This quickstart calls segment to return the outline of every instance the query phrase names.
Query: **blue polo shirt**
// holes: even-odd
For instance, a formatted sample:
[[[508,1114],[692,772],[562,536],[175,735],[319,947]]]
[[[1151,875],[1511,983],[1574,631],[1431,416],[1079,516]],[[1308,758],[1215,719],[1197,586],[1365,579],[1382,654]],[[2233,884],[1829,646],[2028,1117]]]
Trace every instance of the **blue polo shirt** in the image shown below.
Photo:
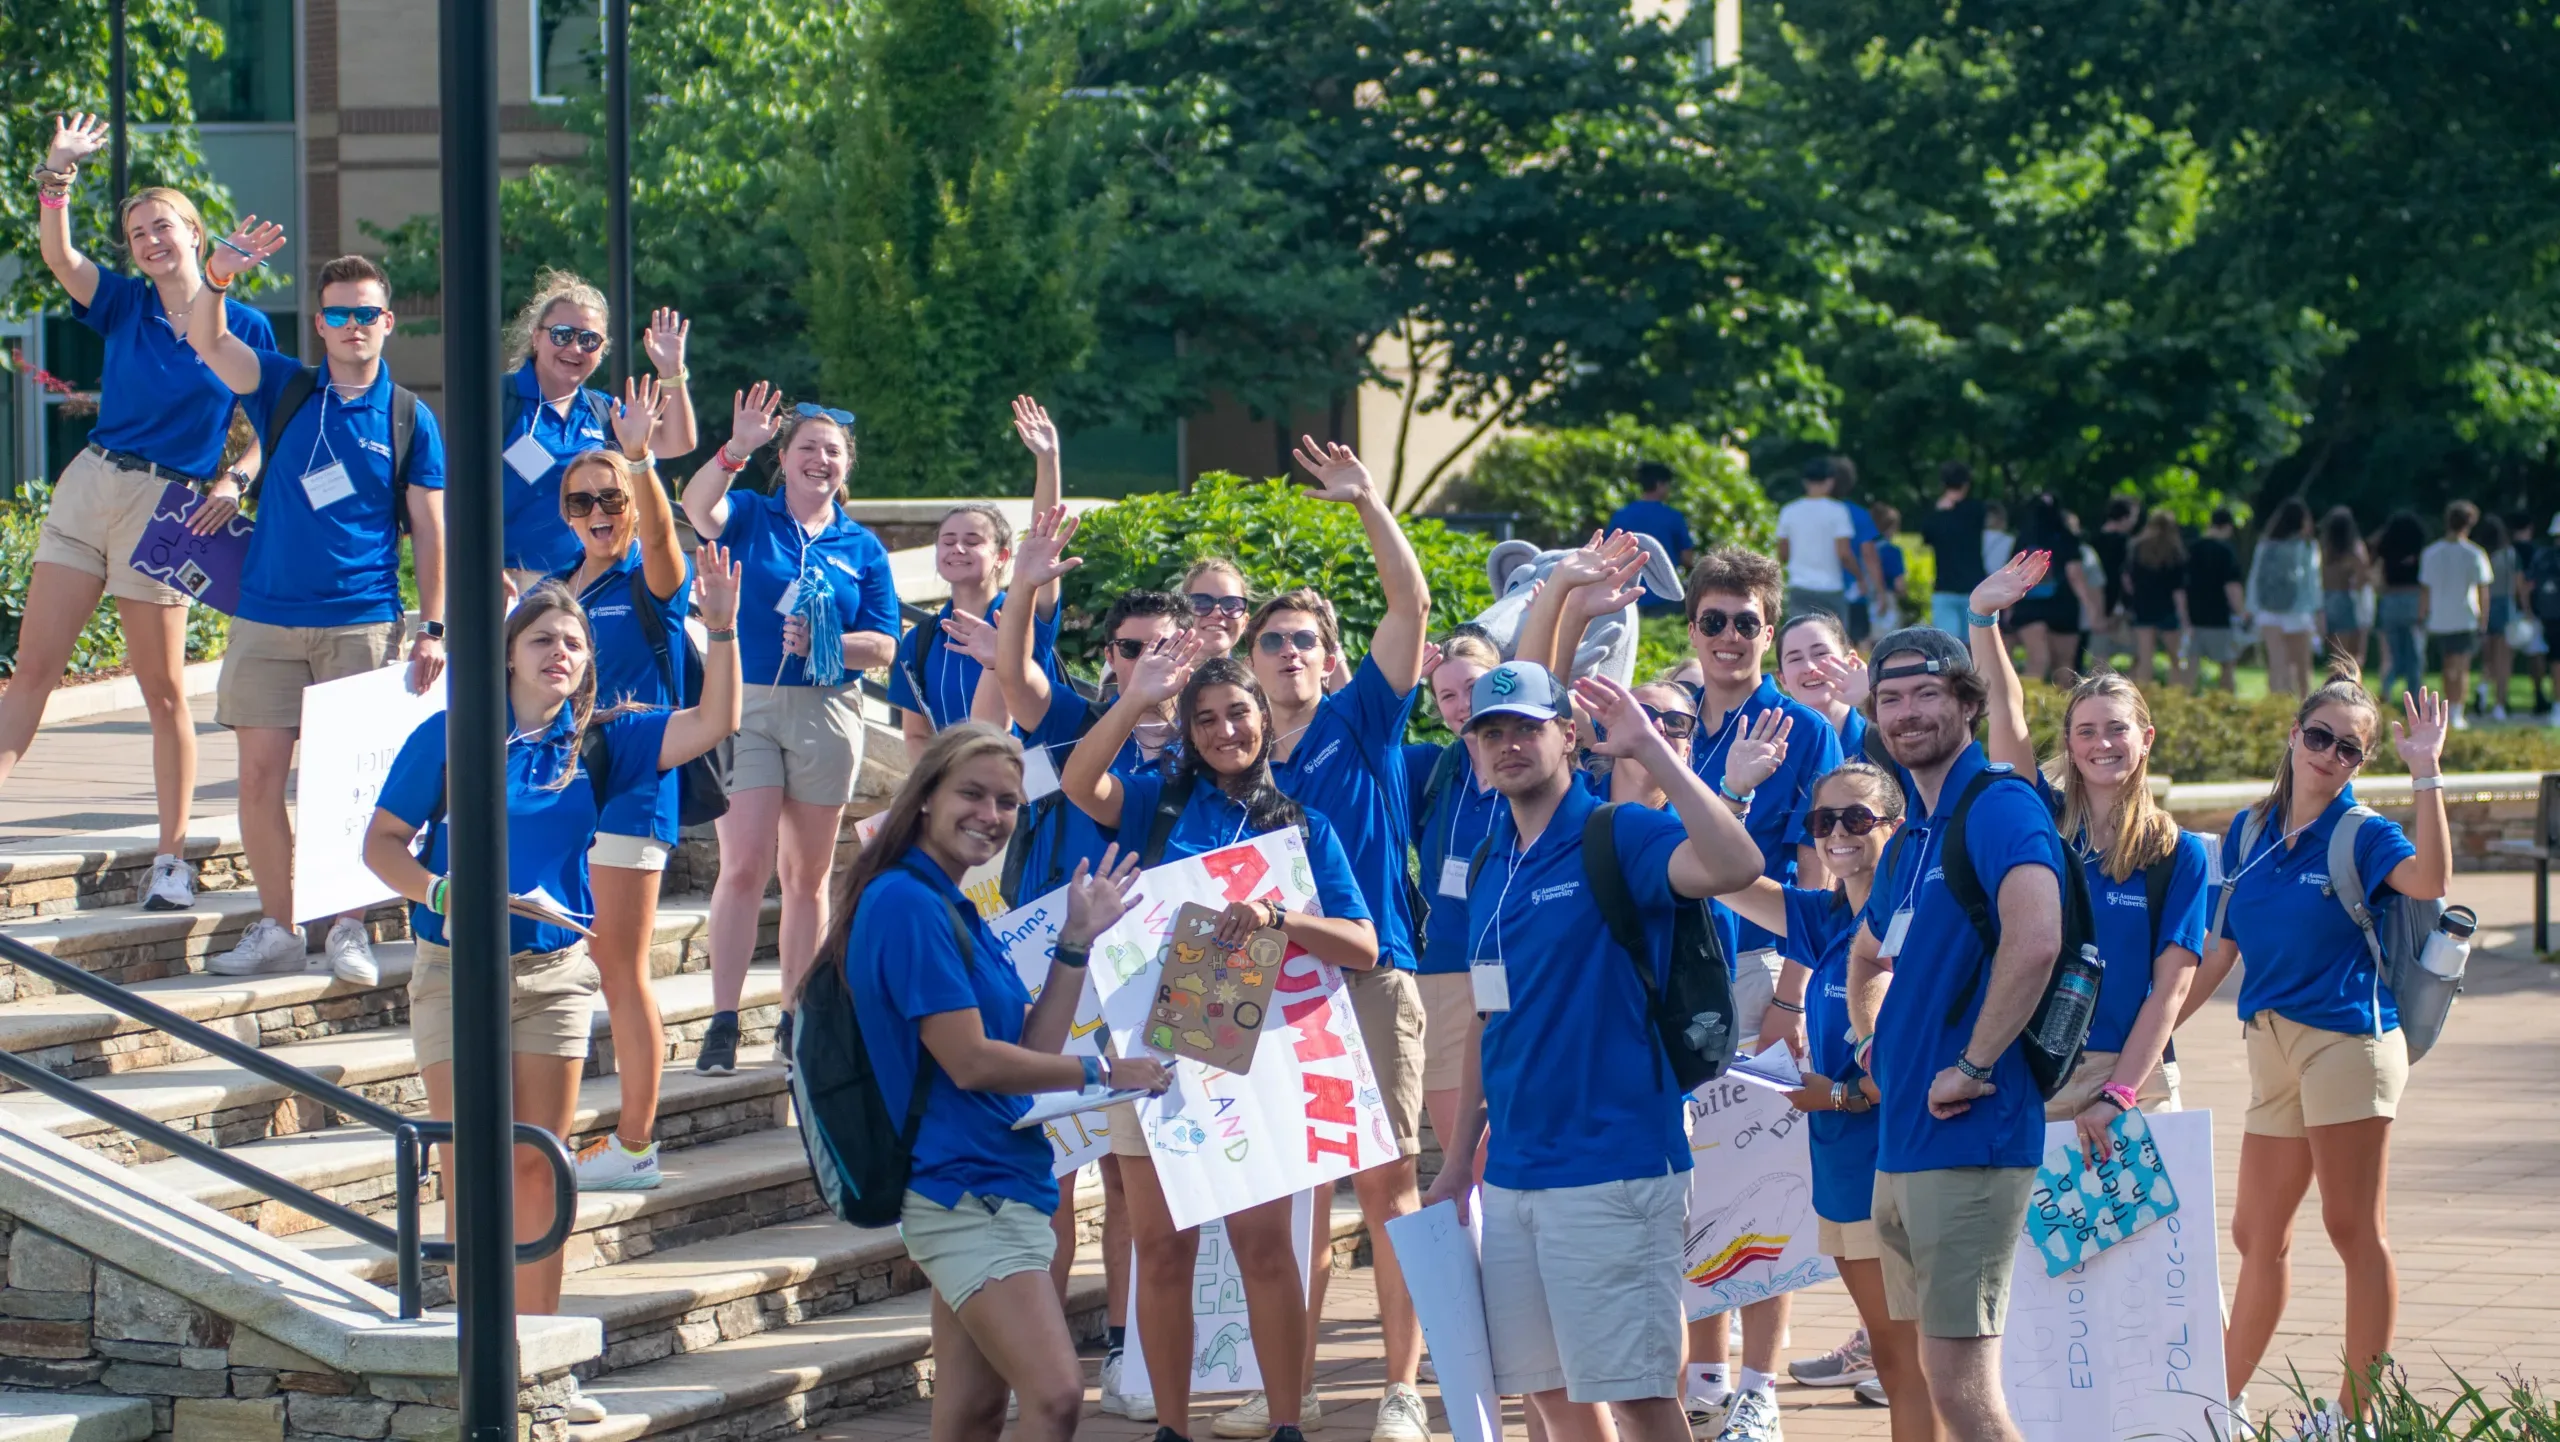
[[[1687,1171],[1690,1165],[1683,1100],[1652,1027],[1637,962],[1666,979],[1677,904],[1668,876],[1668,861],[1687,835],[1676,817],[1631,805],[1614,813],[1618,854],[1631,892],[1645,918],[1648,956],[1633,960],[1614,940],[1585,879],[1582,829],[1598,803],[1579,787],[1569,787],[1547,825],[1524,853],[1508,805],[1492,824],[1487,862],[1467,903],[1472,955],[1504,961],[1511,1009],[1486,1015],[1480,1066],[1491,1128],[1485,1181],[1516,1190],[1576,1187]]]
[[[1860,922],[1882,940],[1897,910],[1914,909],[1878,1022],[1871,1070],[1883,1095],[1879,1170],[1909,1172],[1964,1167],[2033,1167],[2043,1156],[2043,1101],[2019,1045],[2013,1042],[1993,1065],[1994,1094],[1974,1100],[1966,1112],[1944,1122],[1931,1117],[1925,1100],[1937,1072],[1953,1065],[1969,1041],[1989,985],[1990,956],[1945,884],[1940,850],[1945,828],[1941,818],[1913,818],[1888,849],[1889,872],[1880,875]],[[2011,868],[2040,865],[2060,879],[2064,855],[2049,811],[2033,787],[2022,780],[1990,785],[1976,801],[1967,819],[1967,849],[1986,896],[1995,900]],[[1969,743],[1951,768],[1939,795],[1949,806],[1987,762],[1978,744]],[[1947,1014],[1970,987],[1972,998],[1950,1026]]]
[[[128,453],[196,478],[209,478],[221,462],[236,396],[183,339],[185,316],[167,317],[152,281],[100,268],[91,302],[71,305],[71,316],[103,337],[104,345],[98,415],[89,440],[104,449]],[[278,343],[267,317],[237,300],[224,300],[228,333],[261,352],[275,352]]]
[[[1665,502],[1638,499],[1621,506],[1610,518],[1608,528],[1650,536],[1662,544],[1675,571],[1679,568],[1682,556],[1696,544],[1688,519],[1681,511]],[[1673,606],[1678,602],[1657,596],[1648,581],[1645,586],[1645,606],[1656,609]]]
[[[1813,1072],[1836,1081],[1855,1072],[1847,997],[1849,954],[1857,929],[1857,913],[1839,893],[1788,886],[1785,893],[1787,932],[1781,953],[1811,970],[1805,1002],[1808,1066]],[[1827,1109],[1808,1114],[1815,1210],[1822,1218],[1841,1224],[1869,1221],[1881,1128],[1879,1111],[1872,1108],[1860,1114]]]
[[[734,490],[728,492],[729,516],[717,539],[738,561],[742,574],[738,629],[743,681],[759,685],[810,685],[805,657],[790,655],[783,648],[784,615],[778,607],[795,585],[823,585],[831,589],[841,634],[868,632],[895,637],[899,628],[898,602],[886,549],[873,533],[835,506],[825,529],[811,537],[788,510],[783,495]],[[828,644],[830,638],[818,637],[813,644]]]
[[[1246,812],[1215,784],[1215,778],[1203,771],[1168,837],[1164,861],[1184,859],[1252,838]],[[1308,856],[1321,914],[1329,918],[1375,921],[1337,830],[1324,815],[1302,805]],[[1125,852],[1142,848],[1166,780],[1160,773],[1123,776],[1123,807],[1115,841]]]
[[[1274,762],[1272,772],[1281,790],[1310,811],[1321,813],[1340,834],[1379,932],[1381,963],[1412,971],[1416,963],[1408,866],[1411,824],[1403,742],[1418,690],[1397,693],[1372,658],[1364,657],[1348,685],[1323,697],[1286,763]]]
[[[1837,729],[1840,754],[1839,761],[1843,763],[1866,761],[1866,740],[1873,726],[1861,709],[1852,706]]]
[[[1841,764],[1842,740],[1825,716],[1782,692],[1773,677],[1764,675],[1757,689],[1728,715],[1712,734],[1702,728],[1692,741],[1691,767],[1712,789],[1722,781],[1726,757],[1734,740],[1746,734],[1758,716],[1774,708],[1785,712],[1794,720],[1785,757],[1775,774],[1757,787],[1744,825],[1764,857],[1763,875],[1788,884],[1796,878],[1798,846],[1806,843],[1805,816],[1816,781]],[[1745,920],[1740,928],[1742,950],[1776,947],[1778,938]]]
[[[1027,806],[1017,825],[1030,828],[1018,894],[1006,900],[1019,907],[1067,882],[1080,860],[1098,865],[1107,846],[1118,838],[1060,792]],[[1099,702],[1089,700],[1062,679],[1053,679],[1049,705],[1038,724],[1021,735],[1025,752],[1037,749],[1046,753],[1053,771],[1062,774],[1076,744],[1104,710]],[[1111,774],[1125,781],[1134,776],[1155,776],[1156,768],[1133,739],[1125,743],[1111,765]]]
[[[1480,784],[1463,740],[1446,743],[1459,757],[1455,772],[1426,812],[1422,794],[1444,750],[1440,745],[1409,745],[1406,749],[1406,770],[1411,789],[1408,811],[1415,819],[1415,843],[1420,859],[1419,882],[1426,909],[1417,970],[1423,974],[1465,974],[1469,964],[1468,897],[1447,895],[1443,889],[1444,861],[1453,859],[1466,868],[1489,836],[1497,816],[1508,808],[1496,790]]]
[[[401,506],[393,468],[392,403],[394,381],[385,365],[369,390],[353,401],[343,400],[325,376],[278,436],[274,454],[265,457],[253,532],[240,586],[240,618],[277,626],[308,628],[372,624],[397,620],[404,614],[399,557]],[[288,383],[307,368],[291,357],[261,351],[259,385],[241,400],[251,425],[264,435]],[[417,408],[407,475],[411,485],[438,490],[446,486],[446,458],[434,414],[422,403]],[[310,480],[334,464],[345,469],[344,487]]]
[[[868,885],[858,904],[858,924],[849,928],[844,966],[868,1054],[890,1116],[906,1117],[922,1049],[922,1018],[973,1009],[989,1039],[1019,1046],[1032,997],[984,919],[935,860],[913,847]],[[1011,1126],[1030,1106],[1029,1096],[962,1090],[937,1064],[912,1152],[909,1188],[945,1207],[955,1207],[963,1194],[1014,1200],[1051,1214],[1059,1203],[1049,1144],[1039,1127],[1016,1131]],[[951,919],[956,912],[968,929],[971,945],[963,955]]]
[[[509,889],[519,896],[541,889],[582,921],[594,913],[586,855],[600,827],[596,788],[579,767],[570,709],[564,706],[544,732],[534,736],[513,735],[512,711],[506,757]],[[408,738],[392,764],[378,798],[378,809],[411,825],[423,824],[446,787],[447,712],[429,716]],[[668,711],[626,713],[601,722],[612,769],[602,790],[609,801],[655,788]],[[512,916],[510,948],[517,953],[557,951],[579,940],[576,933]],[[448,871],[448,821],[436,822],[422,864],[439,876]],[[413,903],[410,922],[416,937],[441,944],[447,939],[441,915]]]
[[[591,582],[579,596],[595,635],[596,704],[601,710],[628,703],[669,710],[682,709],[688,657],[683,628],[690,612],[695,573],[692,558],[686,558],[684,578],[673,595],[662,600],[648,590],[640,545],[634,540],[620,563]],[[644,836],[672,846],[680,833],[681,772],[663,772],[654,791],[636,791],[609,804],[598,828],[606,834]],[[634,578],[639,578],[638,595],[658,618],[667,639],[666,665],[662,668],[642,616],[634,607]],[[565,583],[574,572],[566,569],[552,577]]]
[[[900,642],[889,685],[889,700],[903,710],[925,715],[935,731],[968,720],[984,667],[952,645],[939,627],[953,615],[953,603],[947,601],[929,621],[908,627]],[[1033,631],[1033,662],[1048,675],[1054,692],[1071,688],[1055,657],[1059,616],[1054,608],[1046,618],[1035,613]],[[982,619],[997,625],[1006,597],[1001,592],[989,605]],[[929,634],[933,643],[928,653],[923,643]]]
[[[1844,567],[1845,599],[1854,602],[1867,598],[1863,594],[1863,549],[1870,543],[1881,544],[1883,538],[1870,513],[1863,505],[1852,501],[1843,501],[1853,526],[1852,547],[1852,563]],[[1881,570],[1883,560],[1879,554],[1879,565]]]
[[[506,568],[550,573],[578,563],[583,547],[560,514],[560,482],[566,463],[582,453],[614,446],[610,430],[598,417],[613,415],[613,399],[601,391],[583,387],[568,403],[565,415],[543,402],[534,367],[528,359],[508,375],[504,416],[513,415],[502,438],[502,450],[529,434],[551,458],[548,468],[529,478],[511,459],[501,461]]]
[[[2167,901],[2162,913],[2157,948],[2152,947],[2146,873],[2139,869],[2121,883],[2108,876],[2097,853],[2078,852],[2088,885],[2104,974],[2086,1045],[2090,1051],[2122,1052],[2136,1018],[2151,992],[2157,951],[2179,946],[2200,955],[2208,922],[2207,851],[2202,837],[2181,833],[2175,853]]]
[[[2397,1005],[2387,981],[2379,978],[2362,934],[2329,890],[2328,845],[2339,821],[2356,802],[2350,786],[2288,847],[2279,848],[2281,817],[2268,828],[2248,858],[2237,853],[2241,816],[2235,816],[2221,847],[2222,874],[2233,880],[2224,931],[2238,946],[2245,964],[2237,1006],[2244,1020],[2269,1009],[2299,1024],[2345,1034],[2378,1034],[2398,1027]],[[2416,850],[2400,826],[2385,818],[2367,820],[2357,835],[2356,863],[2376,910],[2397,896],[2384,878]]]

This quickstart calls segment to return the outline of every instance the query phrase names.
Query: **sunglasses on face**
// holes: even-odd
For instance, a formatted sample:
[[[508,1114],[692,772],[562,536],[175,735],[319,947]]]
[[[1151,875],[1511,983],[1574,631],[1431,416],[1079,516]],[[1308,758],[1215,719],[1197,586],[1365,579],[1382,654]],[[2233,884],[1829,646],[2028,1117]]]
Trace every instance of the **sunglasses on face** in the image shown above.
[[[850,431],[856,423],[856,415],[851,411],[824,406],[811,402],[801,402],[794,406],[795,415],[805,418],[825,418]]]
[[[1271,656],[1281,656],[1285,651],[1314,652],[1320,649],[1322,642],[1319,632],[1309,629],[1287,631],[1267,630],[1260,635],[1256,644],[1261,653]]]
[[[320,313],[323,325],[333,329],[343,328],[351,324],[367,327],[377,324],[389,312],[386,307],[370,305],[355,306],[323,306]]]
[[[1109,641],[1108,646],[1113,653],[1126,660],[1135,661],[1145,655],[1151,643],[1144,640],[1127,638],[1120,638]]]
[[[1696,714],[1690,712],[1661,710],[1649,704],[1640,707],[1667,739],[1678,739],[1693,736],[1698,720]]]
[[[2312,753],[2327,753],[2333,750],[2341,762],[2352,768],[2360,767],[2368,754],[2362,743],[2338,735],[2327,727],[2317,723],[2310,723],[2300,727],[2299,734],[2304,747]]]
[[[1762,632],[1765,623],[1756,613],[1745,611],[1729,615],[1717,609],[1701,609],[1692,623],[1700,635],[1711,638],[1721,635],[1729,626],[1737,637],[1746,640],[1754,639]]]
[[[1246,599],[1239,596],[1223,596],[1194,592],[1187,595],[1188,603],[1195,617],[1207,617],[1216,612],[1230,618],[1240,618],[1248,611]]]
[[[601,333],[566,324],[556,324],[548,327],[546,333],[549,342],[555,347],[566,349],[574,344],[583,353],[594,354],[602,348],[605,338]]]
[[[1864,805],[1835,808],[1815,808],[1808,813],[1807,828],[1810,835],[1817,840],[1827,838],[1836,830],[1841,830],[1852,836],[1863,837],[1871,833],[1883,820]]]
[[[617,489],[597,492],[563,492],[563,507],[567,515],[574,518],[584,518],[598,510],[609,516],[624,514],[631,500],[628,492]]]

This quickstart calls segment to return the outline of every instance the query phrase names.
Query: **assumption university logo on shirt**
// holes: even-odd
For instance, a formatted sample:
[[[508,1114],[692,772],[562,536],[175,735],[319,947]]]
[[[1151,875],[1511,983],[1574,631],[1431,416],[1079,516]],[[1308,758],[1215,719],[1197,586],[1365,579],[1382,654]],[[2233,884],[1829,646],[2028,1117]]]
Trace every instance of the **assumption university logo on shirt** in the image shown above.
[[[2109,890],[2106,894],[2106,904],[2137,909],[2148,909],[2147,896],[2124,890]]]
[[[1530,899],[1533,904],[1542,904],[1572,896],[1579,891],[1581,883],[1577,880],[1570,881],[1536,889],[1530,895]]]
[[[1339,751],[1343,743],[1337,739],[1329,743],[1307,762],[1305,769],[1312,770],[1321,767]]]

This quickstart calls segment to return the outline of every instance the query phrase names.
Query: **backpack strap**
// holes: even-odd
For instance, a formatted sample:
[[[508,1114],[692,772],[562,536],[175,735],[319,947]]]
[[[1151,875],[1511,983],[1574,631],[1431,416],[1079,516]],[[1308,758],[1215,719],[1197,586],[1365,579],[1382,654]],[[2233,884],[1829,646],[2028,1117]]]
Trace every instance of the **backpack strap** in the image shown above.
[[[259,473],[249,481],[242,498],[244,504],[256,500],[260,494],[265,475],[274,467],[278,443],[291,422],[317,391],[320,377],[319,368],[305,365],[287,379],[265,428],[259,436],[262,460]]]
[[[1489,836],[1481,842],[1471,857],[1468,872],[1468,888],[1471,895],[1474,891],[1476,883],[1489,861],[1491,850],[1491,840]]]
[[[634,569],[630,575],[630,603],[655,658],[663,681],[671,698],[680,703],[668,627],[659,609],[659,603],[646,584],[645,565]]]
[[[1155,813],[1150,819],[1147,833],[1140,855],[1141,869],[1155,867],[1162,863],[1172,829],[1187,806],[1197,783],[1197,772],[1187,769],[1164,781]]]
[[[1586,880],[1613,939],[1630,955],[1650,1003],[1659,996],[1660,986],[1647,962],[1646,933],[1643,920],[1619,862],[1614,829],[1615,817],[1622,803],[1606,803],[1594,809],[1585,820],[1582,841],[1582,863]]]
[[[2168,894],[2174,882],[2177,854],[2175,845],[2168,854],[2144,869],[2150,946],[2146,965],[2155,962],[2161,950],[2161,928]]]
[[[1464,758],[1464,742],[1452,741],[1443,747],[1427,779],[1421,795],[1421,811],[1415,819],[1418,823],[1426,820],[1434,812],[1438,800],[1454,780]]]
[[[1941,847],[1941,867],[1947,891],[1965,913],[1982,944],[1966,986],[1957,994],[1946,1015],[1946,1025],[1957,1026],[1983,987],[1985,972],[1998,948],[1997,920],[1966,846],[1967,820],[1972,803],[1992,784],[2004,778],[2020,779],[2015,772],[1985,767],[1969,780],[1948,816]],[[2065,865],[2079,864],[2066,850]],[[2067,879],[2057,876],[2057,883],[2067,888]]]
[[[2227,914],[2240,869],[2247,865],[2251,852],[2264,833],[2265,819],[2259,808],[2253,807],[2241,813],[2235,863],[2227,868],[2219,892],[2206,938],[2208,945],[2224,937]]]
[[[2326,852],[2330,890],[2362,934],[2379,971],[2387,967],[2386,954],[2371,912],[2368,889],[2361,878],[2356,859],[2356,843],[2363,824],[2379,815],[2366,806],[2356,804],[2343,815],[2331,835]]]

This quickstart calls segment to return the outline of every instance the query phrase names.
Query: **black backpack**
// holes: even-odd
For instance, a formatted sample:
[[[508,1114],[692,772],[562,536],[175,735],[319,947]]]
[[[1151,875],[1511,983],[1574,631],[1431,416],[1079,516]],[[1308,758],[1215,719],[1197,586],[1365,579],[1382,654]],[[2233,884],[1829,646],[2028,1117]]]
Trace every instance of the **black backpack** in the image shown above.
[[[856,1226],[881,1227],[898,1222],[912,1164],[912,1150],[929,1098],[936,1063],[920,1039],[909,1107],[903,1119],[892,1117],[867,1048],[841,958],[822,957],[810,970],[795,1004],[789,1083],[804,1151],[822,1200],[837,1217]],[[946,896],[944,903],[964,957],[973,951],[973,937],[967,922]]]
[[[1060,791],[1052,792],[1027,805],[1008,844],[1000,880],[1000,893],[1007,907],[1020,906],[1061,886],[1068,880],[1071,869],[1059,852],[1068,808],[1074,804]],[[1089,733],[1101,713],[1080,683],[1069,682],[1088,703],[1076,740]],[[1046,871],[1037,878],[1026,874],[1033,848],[1044,838],[1048,841]]]
[[[2529,605],[2536,618],[2551,626],[2560,626],[2560,545],[2536,545],[2526,570]]]
[[[2044,1040],[2064,971],[2059,957],[2078,954],[2104,966],[2097,948],[2093,909],[2084,872],[2065,850],[2067,863],[2061,869],[2062,946],[2046,980],[2035,1011],[2017,1040],[2042,1096],[2049,1101],[2066,1084],[2084,1049],[2093,1006],[2063,1046],[2050,1045]],[[1993,765],[1974,774],[1948,814],[1941,856],[1944,883],[1966,915],[1983,947],[1968,982],[1946,1012],[1945,1026],[1958,1027],[1982,990],[1989,962],[1998,945],[1998,921],[1964,843],[1971,804],[1991,785],[2006,781],[2027,785],[2025,778],[2006,766]],[[2153,888],[2161,899],[2152,903],[2155,924],[2167,888],[2165,882]],[[1889,847],[1884,870],[1891,875],[1891,847],[1901,843],[1899,834]]]
[[[683,707],[689,708],[700,703],[705,659],[689,630],[679,627],[687,659],[682,688],[674,685],[673,636],[660,612],[658,600],[648,590],[643,569],[635,569],[630,576],[631,604],[649,642],[662,676]],[[689,827],[711,823],[726,814],[729,804],[714,751],[690,759],[679,768],[679,825]]]
[[[245,504],[259,497],[265,475],[274,468],[279,440],[293,419],[318,391],[321,373],[318,367],[306,366],[287,380],[265,429],[260,435],[262,462],[259,475],[251,479],[242,498]],[[393,502],[394,525],[401,532],[410,528],[406,508],[410,457],[420,402],[416,395],[394,382],[391,403]]]
[[[1438,800],[1457,778],[1460,768],[1470,762],[1462,741],[1454,741],[1444,745],[1420,793],[1418,813],[1411,819],[1416,828],[1428,825]],[[1415,883],[1411,892],[1415,909],[1414,922],[1417,948],[1435,899],[1432,889]]]

